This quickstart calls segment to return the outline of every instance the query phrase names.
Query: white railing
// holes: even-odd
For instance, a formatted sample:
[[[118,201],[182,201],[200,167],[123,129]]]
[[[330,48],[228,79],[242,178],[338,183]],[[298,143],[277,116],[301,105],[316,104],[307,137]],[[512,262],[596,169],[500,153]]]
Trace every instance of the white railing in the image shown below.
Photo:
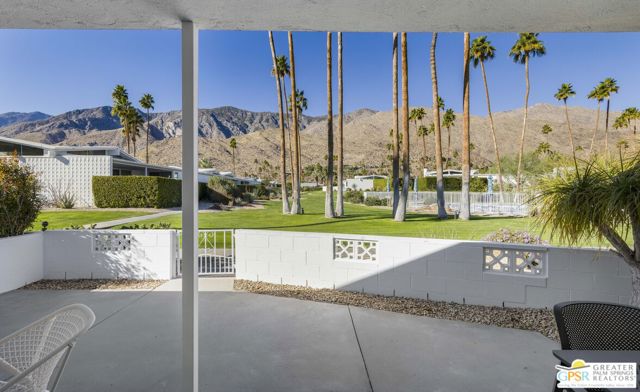
[[[471,210],[472,213],[481,214],[524,216],[528,215],[529,211],[527,203],[527,195],[523,193],[503,193],[502,198],[499,193],[470,192]],[[409,192],[408,205],[409,208],[419,208],[437,203],[437,192]],[[461,203],[461,192],[444,192],[445,203],[445,207],[454,211],[459,211]],[[365,198],[372,197],[383,199],[391,199],[393,192],[365,192]]]
[[[198,235],[198,256],[197,260],[198,266],[198,274],[202,276],[221,275],[235,275],[235,246],[234,231],[229,229],[222,229],[220,230],[199,230]],[[182,276],[182,231],[178,231],[177,252],[175,271],[176,276]]]

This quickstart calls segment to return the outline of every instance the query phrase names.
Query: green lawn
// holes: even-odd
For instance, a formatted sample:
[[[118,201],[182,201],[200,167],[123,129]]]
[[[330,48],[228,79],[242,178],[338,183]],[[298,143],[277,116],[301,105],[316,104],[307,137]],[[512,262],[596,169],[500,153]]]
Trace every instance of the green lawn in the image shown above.
[[[129,217],[142,216],[150,214],[149,212],[135,211],[125,211],[119,210],[115,211],[101,210],[96,211],[54,210],[41,212],[31,230],[36,231],[40,230],[42,221],[47,221],[49,224],[48,228],[52,230],[57,229],[63,229],[75,225],[79,226]]]
[[[469,221],[453,220],[439,221],[434,215],[420,214],[408,214],[406,222],[395,222],[390,217],[390,210],[386,208],[361,206],[363,205],[345,204],[346,217],[338,219],[324,219],[324,194],[320,192],[304,193],[303,203],[305,215],[281,215],[281,201],[266,201],[264,209],[244,210],[225,212],[199,214],[199,228],[204,229],[265,229],[274,230],[360,234],[457,239],[482,239],[488,234],[500,228],[510,228],[516,230],[526,230],[533,233],[537,232],[533,219],[527,218],[477,217]],[[181,228],[181,219],[179,215],[137,222],[141,224],[147,224],[163,222],[171,223],[173,228]]]

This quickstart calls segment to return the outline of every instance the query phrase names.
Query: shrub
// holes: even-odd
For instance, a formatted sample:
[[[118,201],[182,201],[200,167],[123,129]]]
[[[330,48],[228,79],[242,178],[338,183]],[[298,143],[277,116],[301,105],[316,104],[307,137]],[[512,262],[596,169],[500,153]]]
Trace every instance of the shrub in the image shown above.
[[[470,180],[470,192],[488,192],[487,178],[473,177]],[[436,191],[436,177],[420,177],[418,180],[418,191]],[[443,177],[445,191],[461,191],[461,186],[462,182],[461,177]],[[373,191],[384,192],[387,190],[387,179],[374,179]],[[413,191],[413,178],[410,184],[410,191]],[[398,186],[402,187],[402,178]]]
[[[235,199],[242,197],[242,192],[234,181],[221,177],[214,176],[209,179],[207,186],[209,190],[209,197],[212,202],[217,202],[225,204],[228,204],[235,201]]]
[[[256,198],[261,199],[267,199],[267,200],[271,197],[272,191],[263,184],[261,184],[255,188],[254,194]]]
[[[75,195],[68,189],[63,189],[60,187],[50,186],[48,190],[48,204],[54,207],[64,209],[71,209],[75,207],[76,199]]]
[[[243,202],[248,203],[253,203],[254,199],[254,195],[252,193],[246,192],[244,193],[243,193],[241,198]]]
[[[547,242],[543,241],[541,237],[533,235],[528,232],[524,231],[517,231],[506,228],[501,228],[495,232],[488,235],[484,240],[494,242],[508,243],[523,244],[547,244]]]
[[[14,236],[23,234],[27,229],[31,227],[38,215],[42,206],[43,201],[40,195],[40,186],[36,175],[26,166],[22,166],[17,159],[13,158],[0,159],[0,237]]]
[[[92,180],[92,185],[95,205],[100,208],[162,208],[177,207],[181,205],[181,181],[179,180],[157,177],[131,176],[94,176]]]
[[[385,192],[387,189],[387,180],[385,179],[378,178],[374,178],[373,183],[373,191],[380,192]]]
[[[363,191],[359,190],[349,190],[349,189],[344,192],[344,200],[351,203],[361,204],[364,203],[364,196]]]
[[[368,197],[364,200],[364,204],[368,206],[386,206],[389,204],[388,203],[387,199],[385,199],[374,197]]]

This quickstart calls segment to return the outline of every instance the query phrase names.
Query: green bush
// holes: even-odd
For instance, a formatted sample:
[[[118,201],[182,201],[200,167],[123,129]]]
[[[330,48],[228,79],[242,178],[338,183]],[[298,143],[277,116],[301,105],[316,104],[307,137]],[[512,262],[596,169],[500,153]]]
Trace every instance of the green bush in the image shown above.
[[[364,204],[368,206],[385,206],[389,205],[387,199],[385,199],[369,196],[371,197],[367,197],[364,201]]]
[[[420,177],[418,180],[418,191],[424,192],[425,191],[436,191],[436,177]],[[472,177],[470,180],[470,192],[488,192],[487,178]],[[445,191],[461,191],[461,177],[444,177],[444,181]],[[387,190],[387,179],[374,179],[373,191],[384,192]],[[410,191],[413,191],[414,187],[412,178],[410,185]],[[401,180],[400,185],[401,187],[402,181]]]
[[[95,205],[100,208],[164,208],[177,207],[181,205],[181,181],[179,180],[157,177],[133,176],[94,176],[92,183],[94,199]]]
[[[359,190],[353,190],[347,189],[344,193],[344,200],[347,202],[358,204],[363,204],[364,202],[364,195],[363,191]]]
[[[26,166],[21,165],[17,159],[13,158],[4,158],[0,160],[0,207],[0,238],[11,236],[20,235],[31,226],[36,219],[44,202],[40,195],[40,186],[36,175]]]
[[[242,190],[237,185],[234,181],[221,177],[214,176],[210,178],[207,186],[209,190],[209,197],[212,202],[227,204],[234,202],[236,198],[241,198],[243,194]]]

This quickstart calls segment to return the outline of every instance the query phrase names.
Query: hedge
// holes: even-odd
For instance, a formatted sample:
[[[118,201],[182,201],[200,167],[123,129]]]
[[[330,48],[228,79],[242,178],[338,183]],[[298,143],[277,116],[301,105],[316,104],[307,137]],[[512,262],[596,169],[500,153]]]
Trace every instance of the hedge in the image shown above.
[[[128,176],[94,176],[92,180],[92,185],[94,202],[97,208],[164,208],[177,207],[181,205],[181,181],[162,177]]]
[[[470,192],[488,192],[487,178],[473,177],[470,180]],[[420,177],[418,180],[418,191],[436,191],[436,177]],[[461,191],[461,177],[444,177],[444,181],[445,191]],[[382,192],[386,191],[387,183],[387,179],[374,179],[374,191]],[[410,185],[410,191],[414,190],[413,179]]]

